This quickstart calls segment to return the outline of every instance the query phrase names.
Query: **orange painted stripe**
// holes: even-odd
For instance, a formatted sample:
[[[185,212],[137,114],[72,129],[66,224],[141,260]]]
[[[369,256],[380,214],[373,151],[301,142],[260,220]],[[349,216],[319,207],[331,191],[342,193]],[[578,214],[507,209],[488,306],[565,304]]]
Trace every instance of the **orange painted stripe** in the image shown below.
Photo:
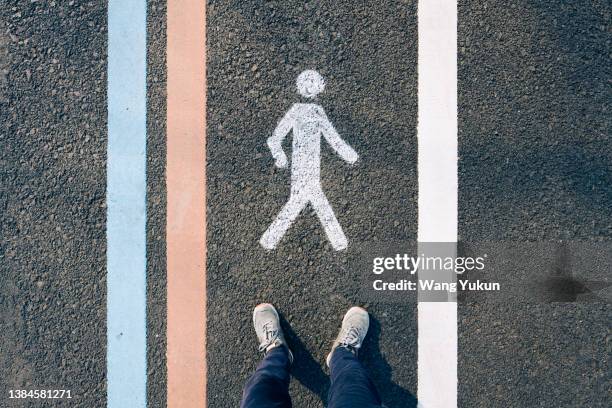
[[[167,0],[167,223],[166,227],[167,257],[167,408],[206,407],[206,173],[206,155],[205,151],[206,131],[206,0]]]

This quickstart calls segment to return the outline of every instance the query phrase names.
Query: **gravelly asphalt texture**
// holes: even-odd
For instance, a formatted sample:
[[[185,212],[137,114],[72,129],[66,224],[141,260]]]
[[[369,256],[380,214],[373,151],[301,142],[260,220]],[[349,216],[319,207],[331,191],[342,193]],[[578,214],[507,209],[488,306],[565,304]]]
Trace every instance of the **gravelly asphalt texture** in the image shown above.
[[[343,3],[208,1],[208,167],[209,407],[237,407],[243,383],[260,360],[250,318],[253,305],[272,300],[280,311],[297,359],[291,389],[296,407],[321,407],[328,387],[324,358],[346,308],[362,301],[349,262],[373,242],[415,241],[417,220],[416,124],[417,102],[417,2],[384,0]],[[104,2],[9,0],[0,7],[0,385],[0,406],[105,406],[105,310],[106,7]],[[466,241],[609,240],[612,236],[612,202],[610,125],[610,6],[603,1],[501,2],[459,1],[459,233]],[[602,303],[548,304],[479,303],[459,305],[459,401],[461,407],[596,407],[608,405],[609,380],[610,306]],[[283,113],[298,99],[294,79],[305,68],[319,69],[329,84],[319,100],[339,132],[362,156],[355,166],[346,165],[326,146],[322,155],[322,185],[350,241],[349,251],[333,253],[314,214],[304,212],[274,253],[265,252],[256,242],[288,198],[289,172],[276,169],[265,142]],[[149,406],[165,407],[165,1],[149,1],[148,144]],[[362,355],[389,407],[413,406],[416,389],[416,305],[369,303],[374,325]],[[12,388],[67,388],[76,396],[70,402],[10,403],[5,397]]]
[[[290,343],[297,357],[291,390],[296,407],[321,407],[329,384],[324,360],[345,311],[352,305],[364,303],[357,295],[356,273],[347,267],[349,260],[371,241],[399,241],[416,239],[417,214],[416,135],[416,84],[417,33],[415,4],[392,1],[339,3],[331,1],[305,4],[301,2],[237,2],[209,2],[208,19],[208,229],[208,310],[209,401],[212,407],[236,407],[240,400],[242,386],[260,359],[251,321],[251,309],[263,300],[274,303],[291,327]],[[317,218],[307,208],[274,252],[265,251],[257,242],[289,197],[289,171],[276,169],[266,143],[278,121],[293,103],[302,101],[296,91],[295,79],[303,69],[316,69],[326,78],[327,87],[318,100],[340,134],[361,156],[355,166],[346,165],[327,145],[322,148],[322,186],[349,240],[348,252],[335,253],[327,241]],[[413,307],[370,303],[369,309],[376,322],[376,330],[362,353],[389,407],[407,406],[416,390],[416,318]],[[290,153],[290,137],[283,146]]]
[[[2,214],[0,248],[0,406],[57,406],[51,402],[20,402],[8,400],[8,389],[70,389],[75,397],[65,406],[94,407],[105,403],[105,291],[105,261],[106,63],[106,9],[95,2],[50,2],[5,1],[0,8],[0,127],[0,210]]]
[[[459,235],[466,241],[599,241],[612,239],[612,146],[610,136],[610,3],[602,1],[507,2],[486,0],[459,2],[459,214]],[[464,407],[607,407],[610,403],[609,359],[611,307],[605,303],[480,302],[459,305],[459,404]]]
[[[166,246],[165,238],[166,206],[165,164],[166,160],[166,57],[166,2],[162,0],[149,0],[147,14],[148,54],[147,77],[148,88],[147,125],[147,283],[148,298],[147,307],[148,322],[147,353],[148,380],[147,385],[149,407],[165,407],[166,395]]]

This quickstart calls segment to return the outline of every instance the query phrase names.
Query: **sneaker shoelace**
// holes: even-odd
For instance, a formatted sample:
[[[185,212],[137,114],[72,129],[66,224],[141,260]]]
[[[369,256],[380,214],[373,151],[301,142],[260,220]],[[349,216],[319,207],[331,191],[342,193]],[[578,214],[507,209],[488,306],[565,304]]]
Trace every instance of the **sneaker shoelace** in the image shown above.
[[[279,338],[279,332],[278,328],[273,329],[273,322],[267,322],[262,326],[265,332],[266,340],[259,345],[259,351],[261,352],[266,350],[270,346],[275,343]]]
[[[341,346],[356,349],[360,348],[360,333],[358,328],[354,327],[349,327],[344,334],[344,336],[340,339],[339,344]]]

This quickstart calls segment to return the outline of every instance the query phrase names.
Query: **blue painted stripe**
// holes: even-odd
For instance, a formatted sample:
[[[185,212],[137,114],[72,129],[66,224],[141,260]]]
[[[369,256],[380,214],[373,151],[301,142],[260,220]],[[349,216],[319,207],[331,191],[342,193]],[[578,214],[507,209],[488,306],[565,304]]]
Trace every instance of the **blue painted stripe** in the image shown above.
[[[108,408],[135,408],[146,407],[146,175],[146,0],[108,0],[108,139],[107,162],[107,403]]]

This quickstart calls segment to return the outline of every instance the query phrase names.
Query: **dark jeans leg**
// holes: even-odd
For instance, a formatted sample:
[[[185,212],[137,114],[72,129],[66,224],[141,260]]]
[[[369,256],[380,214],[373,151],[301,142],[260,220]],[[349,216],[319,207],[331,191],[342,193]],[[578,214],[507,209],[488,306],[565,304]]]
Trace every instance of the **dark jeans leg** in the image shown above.
[[[291,408],[292,406],[288,388],[290,379],[289,369],[290,365],[288,351],[285,347],[281,346],[270,350],[258,366],[255,373],[251,377],[246,384],[243,393],[241,408]]]
[[[331,379],[331,385],[328,398],[328,408],[380,408],[382,403],[378,393],[366,370],[353,353],[344,347],[338,347],[334,352],[330,363]]]

